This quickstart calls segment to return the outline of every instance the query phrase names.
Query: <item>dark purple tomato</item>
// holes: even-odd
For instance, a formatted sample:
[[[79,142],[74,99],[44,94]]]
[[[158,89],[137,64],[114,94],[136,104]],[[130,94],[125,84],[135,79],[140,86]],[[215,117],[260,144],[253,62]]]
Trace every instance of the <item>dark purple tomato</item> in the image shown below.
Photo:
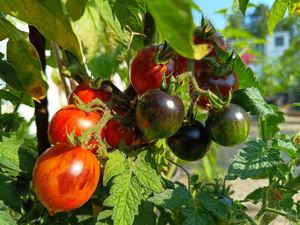
[[[189,123],[185,124],[172,136],[167,139],[167,143],[170,148],[175,155],[181,159],[189,161],[195,161],[203,158],[210,148],[212,142],[204,126],[200,121],[194,120]]]
[[[136,119],[137,125],[146,138],[150,140],[155,140],[168,137],[176,133],[181,126],[184,119],[184,106],[181,100],[178,96],[171,96],[164,92],[158,89],[152,89],[147,91],[142,95],[137,104],[136,109]]]

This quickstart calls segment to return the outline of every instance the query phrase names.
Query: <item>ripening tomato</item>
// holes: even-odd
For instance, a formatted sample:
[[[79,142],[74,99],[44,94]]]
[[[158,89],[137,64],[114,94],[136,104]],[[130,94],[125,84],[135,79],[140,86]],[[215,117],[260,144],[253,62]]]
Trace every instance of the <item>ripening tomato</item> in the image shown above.
[[[115,148],[119,146],[119,144],[124,144],[130,147],[135,139],[136,139],[136,132],[134,127],[129,127],[124,125],[120,119],[114,118],[110,120],[109,120],[106,125],[104,130],[105,136],[105,138],[108,144],[113,148]]]
[[[42,154],[38,159],[33,170],[32,179],[33,185],[33,189],[37,197],[40,201],[48,210],[51,215],[60,212],[70,211],[79,207],[89,200],[96,188],[100,177],[100,172],[99,163],[95,155],[89,151],[77,146],[66,144],[59,144],[51,147]]]
[[[75,105],[71,104],[63,108],[56,112],[49,124],[48,130],[48,134],[49,140],[51,144],[68,143],[67,135],[74,131],[75,135],[79,137],[82,133],[88,129],[95,127],[101,118],[102,117],[99,111],[87,112],[78,109]],[[93,143],[95,143],[91,140],[87,140]]]
[[[236,73],[232,73],[226,76],[222,77],[215,77],[213,73],[212,69],[208,64],[203,61],[197,61],[195,64],[195,75],[197,83],[200,88],[205,90],[209,90],[218,95],[221,97],[227,97],[229,94],[230,90],[234,92],[238,90],[239,88],[239,79]],[[207,105],[208,101],[206,97],[202,96],[198,98],[197,103],[201,108],[208,109]],[[191,82],[189,84],[189,93],[192,98],[194,95],[194,89]]]
[[[165,138],[170,136],[177,132],[177,131],[181,126],[183,122],[184,118],[184,106],[181,99],[177,96],[171,96],[164,92],[158,89],[152,89],[145,92],[141,97],[138,102],[136,106],[136,119],[137,125],[145,137],[149,140],[156,140],[161,138]]]
[[[165,74],[167,68],[167,64],[157,64],[155,62],[157,46],[151,44],[150,46],[143,48],[135,57],[131,63],[130,72],[130,79],[132,86],[138,94],[143,94],[146,90],[151,89],[159,89],[161,85],[162,79]]]
[[[98,98],[102,101],[104,102],[108,102],[111,98],[112,96],[112,92],[108,87],[106,88],[100,88],[99,90],[93,89],[90,87],[88,83],[84,82],[82,82],[75,88],[69,97],[69,104],[74,104],[75,99],[74,98],[74,94],[78,96],[83,102],[85,104],[86,104],[95,99]]]

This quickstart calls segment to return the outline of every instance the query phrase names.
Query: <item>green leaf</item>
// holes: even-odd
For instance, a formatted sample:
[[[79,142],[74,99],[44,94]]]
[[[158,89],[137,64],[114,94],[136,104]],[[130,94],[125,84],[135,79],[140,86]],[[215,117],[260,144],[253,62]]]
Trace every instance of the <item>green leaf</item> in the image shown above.
[[[243,15],[245,15],[245,14],[249,0],[239,0],[238,2],[239,8]]]
[[[108,225],[113,224],[111,218],[112,214],[112,210],[106,210],[102,211],[98,214],[97,219],[96,225]]]
[[[180,186],[175,189],[168,189],[162,192],[163,193],[156,194],[152,197],[149,198],[148,201],[154,203],[155,205],[162,206],[166,208],[172,209],[181,207],[184,205],[188,204],[192,199],[191,193],[183,186]]]
[[[227,174],[225,178],[228,180],[233,180],[239,177],[240,179],[254,178],[260,176],[265,176],[269,169],[271,169],[282,163],[283,163],[281,159],[278,151],[273,149],[268,149],[264,142],[262,140],[258,139],[259,140],[246,142],[245,145],[247,146],[242,149],[234,156],[233,161],[230,166],[228,170]]]
[[[65,0],[65,5],[69,14],[72,18],[74,20],[78,20],[83,14],[85,10],[86,5],[88,1],[89,0]]]
[[[132,225],[135,217],[138,213],[138,208],[141,203],[141,198],[142,188],[137,179],[131,175],[132,173],[129,169],[124,171],[121,175],[114,177],[113,184],[111,188],[109,197],[102,203],[106,206],[113,207],[113,211],[112,218],[114,221],[114,225]]]
[[[92,59],[88,65],[88,67],[90,70],[94,78],[101,78],[106,79],[110,77],[113,73],[115,68],[118,64],[117,54],[119,53],[119,49],[118,48],[111,52],[104,53],[101,55]]]
[[[284,122],[284,116],[282,112],[280,111],[278,107],[270,104],[267,104],[266,102],[261,95],[258,89],[254,88],[248,88],[244,89],[241,89],[234,93],[232,100],[232,102],[237,104],[241,106],[247,111],[248,111],[253,115],[255,115],[261,117],[261,118],[260,122],[264,122],[267,129],[266,130],[266,138],[272,138],[279,130],[279,129],[278,125],[283,122]]]
[[[287,9],[288,3],[288,1],[284,0],[275,0],[275,2],[273,4],[268,16],[268,30],[269,34],[272,34],[273,31],[276,26],[284,17],[285,13]]]
[[[3,225],[17,225],[16,221],[12,218],[9,210],[8,207],[5,206],[2,202],[1,200],[0,203],[0,224]]]
[[[203,192],[199,192],[198,194],[197,192],[196,198],[206,209],[206,210],[210,212],[219,218],[223,220],[227,218],[229,213],[225,204],[224,204],[220,201],[216,199],[215,199],[207,193]]]
[[[79,20],[75,22],[75,23],[77,27],[78,34],[82,42],[83,47],[83,51],[87,62],[90,62],[93,57],[100,51],[100,46],[104,44],[102,43],[101,42],[101,33],[104,33],[103,28],[104,27],[101,21],[100,13],[98,8],[94,1],[88,1],[84,13]],[[73,0],[74,3],[77,0]]]
[[[0,199],[9,207],[13,210],[17,212],[21,212],[21,206],[22,204],[19,191],[15,182],[13,182],[2,174],[0,174]]]
[[[196,204],[195,204],[182,209],[181,210],[182,214],[185,216],[185,220],[183,221],[182,225],[208,225],[215,224],[210,215],[205,212],[204,211],[204,210],[198,208]]]
[[[260,85],[258,80],[256,76],[253,72],[251,68],[244,64],[244,63],[240,57],[241,56],[236,56],[234,60],[235,62],[233,70],[238,75],[240,84],[240,89],[251,87],[260,89]]]
[[[290,158],[294,159],[296,158],[297,150],[297,149],[293,144],[291,140],[275,139],[274,139],[272,143],[272,147],[277,150],[285,152],[289,155]]]
[[[20,104],[24,104],[30,107],[34,107],[34,104],[31,97],[26,93],[24,92],[15,91],[10,89],[4,90],[6,89],[2,89],[1,91],[0,89],[0,98],[4,99],[5,100],[9,101],[13,104],[16,105]]]
[[[144,0],[129,0],[117,1],[109,0],[110,2],[111,7],[114,14],[118,19],[123,30],[129,30],[136,33],[141,34],[142,32],[142,19],[141,15],[144,15],[146,11],[145,6]],[[133,38],[133,42],[131,46],[133,49],[138,50],[143,47],[143,41],[142,43],[143,37],[140,35],[135,35]],[[123,6],[126,5],[126,7]]]
[[[56,41],[60,46],[70,51],[78,57],[81,62],[83,60],[82,55],[82,51],[80,43],[78,38],[74,30],[73,25],[69,18],[65,12],[64,6],[60,0],[45,0],[41,1],[37,0],[22,0],[24,1],[12,0],[8,1],[4,0],[0,0],[0,10],[5,13],[15,17],[28,23],[35,26],[46,38]]]
[[[153,159],[151,163],[151,161],[150,157],[147,157],[147,155],[148,151],[144,151],[139,154],[137,159],[135,163],[135,166],[134,173],[141,184],[145,187],[157,193],[161,192],[163,188],[159,177],[156,171],[153,167]]]
[[[7,62],[0,59],[0,78],[4,81],[12,88],[19,91],[25,91],[25,89],[22,84],[22,82],[18,77],[16,71],[13,66],[13,65]]]
[[[293,2],[288,5],[289,13],[291,15],[300,14],[300,2]]]
[[[255,190],[246,196],[245,200],[250,201],[255,204],[256,204],[261,201],[262,201],[264,192],[266,189],[266,187],[262,187],[260,188],[259,188]]]
[[[11,172],[14,172],[14,175],[16,171],[21,171],[20,168],[20,163],[18,155],[19,149],[22,144],[23,144],[23,140],[19,140],[17,139],[13,136],[12,136],[9,138],[3,137],[3,142],[0,142],[0,150],[1,148],[0,155],[0,163],[1,167],[3,167],[7,169],[12,170]]]
[[[38,54],[32,44],[28,42],[22,32],[15,28],[11,23],[4,19],[0,17],[0,29],[4,31],[9,39],[7,46],[7,63],[1,62],[0,64],[5,65],[6,70],[2,73],[1,71],[1,78],[8,82],[8,86],[9,85],[17,90],[21,91],[25,90],[31,95],[33,99],[37,100],[41,99],[45,97],[48,86],[46,77],[43,72],[41,67],[39,58]],[[12,76],[11,79],[7,77]],[[12,79],[16,79],[13,82]]]
[[[127,46],[127,42],[129,41],[130,37],[129,32],[123,29],[120,23],[120,22],[114,13],[110,4],[110,1],[108,0],[96,0],[96,2],[99,8],[102,18],[106,23],[114,32],[118,41],[124,46]]]
[[[192,5],[192,1],[188,0],[146,0],[147,5],[149,10],[155,21],[157,27],[162,35],[171,46],[177,52],[181,55],[189,58],[198,59],[202,58],[209,53],[209,49],[207,45],[193,45],[194,26],[193,21],[191,9]]]
[[[142,201],[142,203],[139,207],[139,214],[135,217],[133,225],[156,225],[156,220],[157,216],[155,212],[154,211],[154,206],[152,203],[148,202]]]
[[[114,178],[113,177],[118,175],[124,172],[127,167],[128,169],[128,162],[123,153],[119,151],[115,151],[111,153],[108,153],[107,155],[108,159],[105,165],[105,168],[103,178],[103,185],[106,186],[110,179]]]

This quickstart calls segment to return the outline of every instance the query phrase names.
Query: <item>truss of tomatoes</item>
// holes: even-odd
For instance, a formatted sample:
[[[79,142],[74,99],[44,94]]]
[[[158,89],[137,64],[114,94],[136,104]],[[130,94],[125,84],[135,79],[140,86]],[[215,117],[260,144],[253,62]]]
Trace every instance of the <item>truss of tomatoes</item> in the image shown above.
[[[139,51],[131,63],[130,72],[130,82],[136,93],[136,101],[128,101],[125,108],[114,101],[114,92],[109,88],[91,88],[88,83],[80,83],[72,93],[69,99],[69,105],[57,111],[50,122],[48,132],[49,141],[53,145],[41,155],[37,161],[33,171],[33,185],[34,191],[39,200],[48,210],[51,215],[60,212],[73,210],[84,204],[93,194],[98,184],[100,177],[100,163],[95,155],[99,155],[100,142],[105,142],[110,149],[121,148],[134,149],[164,138],[172,152],[182,160],[193,161],[201,159],[209,150],[213,141],[224,146],[231,146],[242,143],[249,135],[250,121],[247,112],[240,106],[233,104],[228,104],[221,108],[216,109],[208,107],[209,103],[206,97],[201,96],[197,101],[199,106],[209,110],[205,124],[185,116],[185,107],[180,97],[176,95],[171,95],[164,91],[160,90],[163,81],[166,77],[177,76],[187,71],[187,59],[174,53],[167,63],[160,63],[156,58],[160,48],[155,45],[150,45]],[[239,89],[238,77],[235,73],[222,77],[214,77],[212,70],[204,61],[195,61],[195,75],[197,83],[200,88],[217,94],[222,98],[228,96],[229,92]],[[89,105],[94,99],[98,99],[111,110],[112,118],[108,120],[100,132],[95,129],[103,117],[103,108],[98,108],[94,110],[86,110],[82,105]],[[208,43],[226,49],[221,38],[216,41],[209,39],[203,40],[196,35],[195,43]],[[189,92],[193,99],[193,86],[190,85]],[[215,50],[209,56],[215,57]],[[79,100],[81,107],[77,106]],[[75,144],[71,140],[76,140]],[[83,135],[84,139],[80,139]]]

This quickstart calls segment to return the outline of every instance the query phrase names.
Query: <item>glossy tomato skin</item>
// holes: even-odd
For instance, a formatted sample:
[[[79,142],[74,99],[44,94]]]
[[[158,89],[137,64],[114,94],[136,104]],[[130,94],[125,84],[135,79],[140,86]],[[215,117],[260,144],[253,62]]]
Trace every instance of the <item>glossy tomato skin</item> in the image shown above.
[[[197,83],[200,88],[205,90],[209,90],[221,97],[227,97],[229,94],[230,90],[234,92],[238,90],[239,88],[239,78],[236,73],[232,73],[226,76],[222,77],[215,77],[213,73],[212,69],[208,64],[203,61],[197,61],[195,64],[195,75]],[[208,101],[206,97],[200,96],[197,101],[197,105],[204,109],[208,109]],[[189,93],[192,98],[195,94],[194,91],[195,91],[193,87],[191,82],[189,82]]]
[[[100,88],[99,90],[93,89],[90,87],[88,83],[84,82],[82,82],[76,87],[70,95],[68,100],[69,104],[73,104],[75,103],[74,94],[78,96],[83,102],[85,104],[86,104],[95,99],[98,98],[102,101],[104,102],[108,102],[111,99],[112,95],[112,91],[107,88]]]
[[[195,161],[200,159],[204,157],[209,150],[212,142],[203,124],[199,120],[194,120],[189,123],[185,124],[172,136],[167,139],[167,143],[170,148],[175,155],[181,159],[188,161]]]
[[[136,132],[134,127],[127,127],[123,125],[121,120],[116,118],[113,118],[107,122],[106,126],[104,130],[105,136],[105,138],[108,144],[113,148],[115,148],[119,146],[119,144],[124,144],[129,147],[131,147],[133,143],[136,138]]]
[[[162,79],[165,74],[167,68],[167,64],[155,64],[155,58],[156,50],[157,46],[151,44],[150,46],[143,48],[135,57],[131,63],[130,72],[130,79],[132,86],[139,95],[143,94],[146,90],[151,89],[159,89],[161,85]]]
[[[70,134],[73,130],[75,133],[75,135],[79,137],[85,130],[95,127],[101,118],[101,114],[97,111],[91,112],[88,113],[77,108],[75,105],[71,104],[61,109],[55,113],[52,119],[49,124],[48,130],[48,134],[49,140],[51,144],[68,143],[68,141],[66,133]]]
[[[59,144],[51,147],[42,154],[38,159],[33,170],[32,179],[33,185],[33,189],[37,197],[40,201],[48,210],[51,216],[52,215],[59,212],[69,211],[79,207],[89,200],[96,188],[100,177],[100,172],[99,163],[94,154],[87,150],[81,148],[77,146],[73,146],[68,144]]]
[[[207,119],[205,123],[207,131],[209,135],[212,140],[220,145],[225,146],[233,146],[241,143],[246,140],[249,134],[250,126],[250,119],[248,113],[241,107],[235,104],[231,104],[226,107],[219,110],[209,112]]]
[[[156,140],[162,138],[168,137],[174,134],[181,127],[184,117],[184,106],[181,100],[178,96],[171,96],[164,92],[158,89],[152,89],[147,91],[142,95],[137,104],[136,109],[136,121],[139,128],[144,135],[148,140]]]

